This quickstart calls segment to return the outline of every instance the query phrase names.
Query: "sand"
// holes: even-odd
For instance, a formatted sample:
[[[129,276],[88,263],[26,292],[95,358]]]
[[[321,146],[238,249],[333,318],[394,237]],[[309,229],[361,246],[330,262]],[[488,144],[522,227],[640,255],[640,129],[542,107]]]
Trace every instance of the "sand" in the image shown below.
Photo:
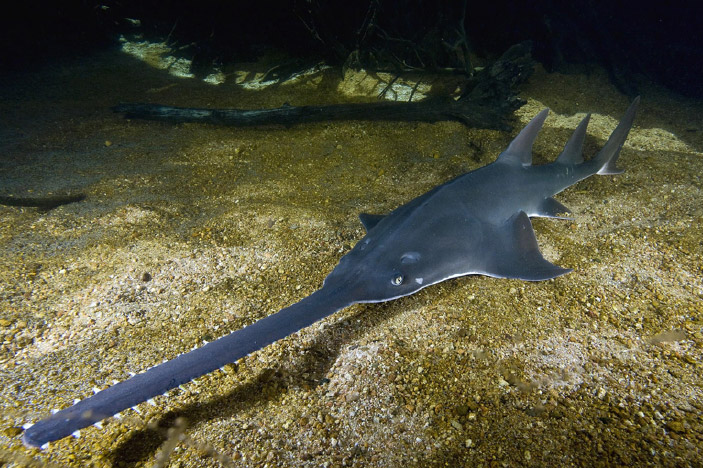
[[[21,445],[21,426],[108,385],[279,310],[314,291],[343,254],[364,235],[358,212],[385,213],[455,176],[492,162],[519,129],[544,106],[553,109],[534,148],[535,164],[553,161],[585,112],[593,112],[586,143],[587,158],[600,148],[629,104],[597,67],[587,73],[549,74],[539,67],[520,94],[528,103],[518,111],[513,133],[470,129],[458,123],[339,122],[251,129],[125,120],[108,109],[117,102],[153,102],[184,106],[260,108],[376,99],[372,93],[359,97],[358,79],[340,82],[340,70],[328,69],[290,83],[250,91],[231,79],[219,85],[173,76],[115,51],[48,65],[37,71],[3,76],[0,103],[0,192],[23,197],[84,192],[86,200],[47,211],[0,206],[0,461],[32,466],[169,466],[412,467],[451,466],[697,466],[703,464],[703,283],[702,188],[703,160],[703,104],[680,97],[641,79],[642,105],[619,162],[626,172],[616,177],[592,177],[556,196],[576,215],[574,221],[533,220],[540,247],[549,260],[575,271],[557,279],[534,283],[474,276],[451,280],[393,302],[350,307],[225,369],[204,377],[132,411],[38,451]],[[260,64],[240,64],[230,77],[267,68]]]

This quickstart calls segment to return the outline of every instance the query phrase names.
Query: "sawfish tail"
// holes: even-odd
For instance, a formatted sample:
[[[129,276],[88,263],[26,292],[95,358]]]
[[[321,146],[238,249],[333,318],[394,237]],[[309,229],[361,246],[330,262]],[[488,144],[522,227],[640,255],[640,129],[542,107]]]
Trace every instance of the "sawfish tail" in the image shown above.
[[[28,427],[21,438],[26,446],[45,448],[48,443],[68,436],[79,430],[134,406],[235,361],[274,342],[294,333],[351,304],[338,289],[324,287],[304,299],[248,326],[145,371],[95,394]]]
[[[617,159],[633,124],[636,112],[640,102],[640,98],[638,95],[633,101],[610,136],[606,143],[596,156],[584,164],[589,169],[600,175],[614,175],[622,173],[624,171],[616,166]]]
[[[633,101],[600,151],[591,159],[584,161],[583,154],[583,146],[586,134],[586,130],[590,119],[590,113],[585,117],[578,126],[567,143],[563,151],[554,163],[549,167],[560,168],[560,176],[555,184],[556,193],[586,178],[596,174],[601,175],[615,175],[624,172],[615,165],[632,126],[640,100],[639,95]],[[557,205],[555,200],[548,199],[548,204],[553,205],[551,210],[549,206],[541,209],[552,217],[554,212],[569,211],[562,205]]]

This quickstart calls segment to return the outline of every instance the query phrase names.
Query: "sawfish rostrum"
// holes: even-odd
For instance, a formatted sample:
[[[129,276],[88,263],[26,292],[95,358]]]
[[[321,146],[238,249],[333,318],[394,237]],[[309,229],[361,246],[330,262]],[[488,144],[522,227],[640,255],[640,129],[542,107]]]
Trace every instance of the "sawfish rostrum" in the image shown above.
[[[548,109],[541,111],[515,138],[493,163],[458,177],[401,206],[385,216],[362,214],[360,218],[368,233],[340,261],[316,292],[296,303],[248,326],[123,381],[25,428],[22,441],[29,446],[43,447],[51,441],[57,440],[241,358],[354,303],[387,301],[412,294],[425,287],[454,277],[475,274],[535,281],[557,277],[571,271],[550,263],[540,253],[529,217],[565,218],[570,211],[552,197],[576,182],[595,174],[607,175],[621,173],[615,163],[632,125],[639,97],[630,106],[602,149],[591,159],[584,161],[582,149],[590,116],[586,116],[576,129],[558,159],[550,164],[533,166],[531,152],[533,143],[547,116]]]

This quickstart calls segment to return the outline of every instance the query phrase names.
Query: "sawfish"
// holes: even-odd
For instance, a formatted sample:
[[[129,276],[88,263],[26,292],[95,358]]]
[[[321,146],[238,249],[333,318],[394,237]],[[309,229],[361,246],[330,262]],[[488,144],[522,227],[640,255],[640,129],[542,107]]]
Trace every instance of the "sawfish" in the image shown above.
[[[548,115],[548,109],[542,110],[525,126],[493,163],[457,177],[404,204],[386,215],[360,214],[366,234],[340,261],[325,279],[321,288],[296,303],[245,327],[120,382],[47,417],[32,425],[26,424],[22,439],[25,445],[44,448],[51,442],[65,437],[123,411],[244,357],[300,330],[352,304],[384,302],[412,294],[426,287],[455,277],[476,275],[537,281],[558,277],[572,271],[553,264],[544,258],[539,249],[529,217],[568,218],[570,211],[552,196],[594,174],[609,175],[622,173],[616,165],[619,154],[631,128],[639,101],[636,97],[600,151],[592,158],[584,160],[583,149],[590,113],[581,121],[556,160],[550,164],[532,165],[532,146]]]

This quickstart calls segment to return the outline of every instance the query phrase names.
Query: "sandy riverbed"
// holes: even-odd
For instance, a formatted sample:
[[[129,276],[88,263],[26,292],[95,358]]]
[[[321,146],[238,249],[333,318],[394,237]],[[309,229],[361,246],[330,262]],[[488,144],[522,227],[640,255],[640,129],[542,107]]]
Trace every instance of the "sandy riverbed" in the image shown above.
[[[118,102],[157,102],[177,105],[251,108],[344,101],[336,72],[328,70],[316,77],[258,91],[174,77],[116,53],[107,53],[32,73],[3,77],[0,105],[0,192],[24,197],[82,191],[87,200],[48,211],[0,206],[0,402],[0,460],[43,466],[151,466],[165,440],[163,428],[175,427],[183,438],[169,457],[170,466],[357,466],[361,467],[699,465],[703,462],[703,300],[703,194],[703,106],[642,82],[642,106],[620,159],[624,175],[587,179],[557,197],[575,213],[575,221],[533,220],[541,250],[551,261],[575,271],[559,279],[536,283],[475,277],[452,280],[387,304],[356,305],[221,371],[202,378],[134,412],[39,451],[26,449],[20,442],[21,426],[111,383],[277,311],[315,290],[342,255],[363,235],[358,212],[386,212],[450,178],[493,161],[515,133],[468,129],[457,123],[332,122],[285,128],[242,129],[125,120],[107,109]],[[587,158],[601,147],[630,102],[613,88],[604,73],[561,75],[538,70],[520,94],[529,102],[517,112],[516,130],[545,106],[553,109],[534,148],[536,164],[553,161],[585,112],[593,112],[587,140]]]

